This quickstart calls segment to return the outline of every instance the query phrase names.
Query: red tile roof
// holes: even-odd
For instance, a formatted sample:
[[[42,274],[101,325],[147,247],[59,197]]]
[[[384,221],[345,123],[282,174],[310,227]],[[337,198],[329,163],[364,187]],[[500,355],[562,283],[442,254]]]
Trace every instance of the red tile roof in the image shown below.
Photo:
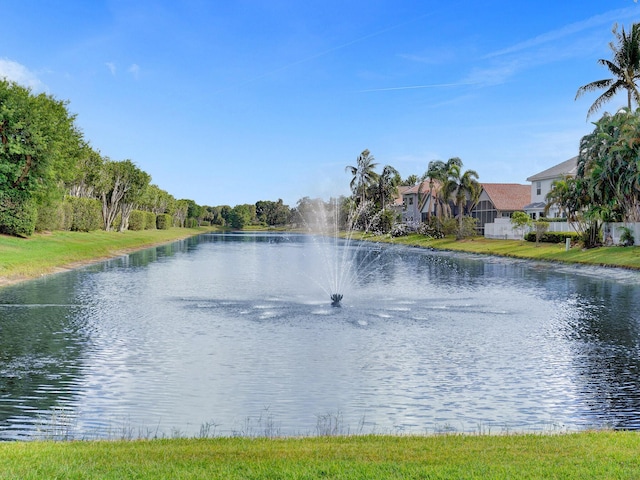
[[[481,183],[482,187],[493,203],[496,209],[502,211],[513,211],[522,210],[524,206],[531,202],[531,185],[512,184],[492,183]]]

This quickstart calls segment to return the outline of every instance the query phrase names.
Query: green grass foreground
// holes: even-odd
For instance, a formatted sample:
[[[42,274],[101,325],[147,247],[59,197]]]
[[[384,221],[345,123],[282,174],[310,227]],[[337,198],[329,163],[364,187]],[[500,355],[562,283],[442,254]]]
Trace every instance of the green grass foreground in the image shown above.
[[[0,478],[7,479],[161,478],[182,479],[200,478],[215,479],[443,479],[523,479],[546,478],[579,479],[637,479],[640,475],[640,434],[628,432],[589,432],[576,434],[542,435],[535,434],[492,436],[457,435],[431,436],[357,436],[272,439],[250,438],[190,439],[133,441],[63,442],[11,442],[0,444]]]
[[[209,226],[200,228],[173,228],[166,230],[152,230],[117,232],[94,231],[89,233],[61,231],[34,235],[27,239],[0,235],[0,286],[19,281],[33,278],[89,263],[123,255],[132,251],[172,242],[212,230]]]
[[[516,258],[616,267],[620,267],[632,269],[640,269],[640,247],[622,247],[616,246],[585,249],[574,246],[567,252],[564,244],[541,243],[537,245],[533,242],[529,242],[517,240],[507,240],[487,239],[483,237],[475,237],[470,239],[460,240],[450,237],[443,239],[430,239],[422,235],[413,234],[408,236],[394,238],[386,236],[365,236],[364,239],[374,241],[442,250],[467,252],[480,254],[504,256]]]

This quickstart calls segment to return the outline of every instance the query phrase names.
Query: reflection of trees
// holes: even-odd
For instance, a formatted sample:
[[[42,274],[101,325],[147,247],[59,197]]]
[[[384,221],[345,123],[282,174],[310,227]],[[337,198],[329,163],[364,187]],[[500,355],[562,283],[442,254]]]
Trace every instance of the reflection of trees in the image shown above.
[[[29,283],[0,291],[0,332],[0,422],[0,438],[13,436],[11,419],[22,417],[31,418],[27,421],[21,420],[21,425],[37,422],[37,417],[66,402],[73,396],[73,388],[78,382],[81,359],[87,344],[87,337],[77,311],[80,307],[71,306],[76,276],[69,274],[52,277],[45,282]]]
[[[640,429],[640,325],[638,287],[620,284],[613,282],[578,279],[575,284],[581,303],[579,310],[580,314],[573,327],[568,333],[569,337],[575,341],[575,360],[578,373],[577,382],[582,385],[582,394],[590,399],[587,404],[593,405],[594,420],[599,423],[606,423],[615,428]]]

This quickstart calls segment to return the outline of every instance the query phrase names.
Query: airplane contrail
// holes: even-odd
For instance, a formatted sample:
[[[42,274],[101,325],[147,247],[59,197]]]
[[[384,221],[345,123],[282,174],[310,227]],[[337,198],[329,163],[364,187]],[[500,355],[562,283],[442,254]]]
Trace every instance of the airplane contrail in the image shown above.
[[[474,85],[478,83],[474,82],[459,82],[457,83],[429,84],[425,85],[403,86],[395,87],[377,88],[361,90],[357,91],[357,93],[379,92],[388,91],[404,90],[417,89],[432,88],[453,87],[467,85]]]
[[[280,72],[289,68],[295,66],[308,62],[366,40],[380,35],[392,30],[402,27],[431,15],[434,13],[427,13],[398,24],[393,25],[334,47],[328,49],[307,57],[284,65],[251,78],[221,89],[215,92],[216,94],[239,86],[243,86],[254,82],[271,75]]]

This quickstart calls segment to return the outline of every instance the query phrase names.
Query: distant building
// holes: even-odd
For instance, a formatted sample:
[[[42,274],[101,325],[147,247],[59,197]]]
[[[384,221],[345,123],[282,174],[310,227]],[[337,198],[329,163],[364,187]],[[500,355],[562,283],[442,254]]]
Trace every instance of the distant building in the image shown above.
[[[546,196],[551,189],[553,182],[568,177],[575,177],[577,169],[577,163],[578,157],[576,156],[526,179],[531,183],[530,202],[524,206],[524,211],[530,215],[533,219],[537,219],[543,216],[551,217],[551,218],[560,216],[560,213],[556,207],[551,207],[545,216],[544,210],[546,205]]]
[[[477,227],[480,235],[484,235],[485,224],[494,222],[496,218],[510,218],[514,211],[523,211],[525,207],[529,202],[531,189],[530,185],[514,184],[492,183],[481,183],[482,188],[478,203],[471,211],[471,216],[477,219]]]

